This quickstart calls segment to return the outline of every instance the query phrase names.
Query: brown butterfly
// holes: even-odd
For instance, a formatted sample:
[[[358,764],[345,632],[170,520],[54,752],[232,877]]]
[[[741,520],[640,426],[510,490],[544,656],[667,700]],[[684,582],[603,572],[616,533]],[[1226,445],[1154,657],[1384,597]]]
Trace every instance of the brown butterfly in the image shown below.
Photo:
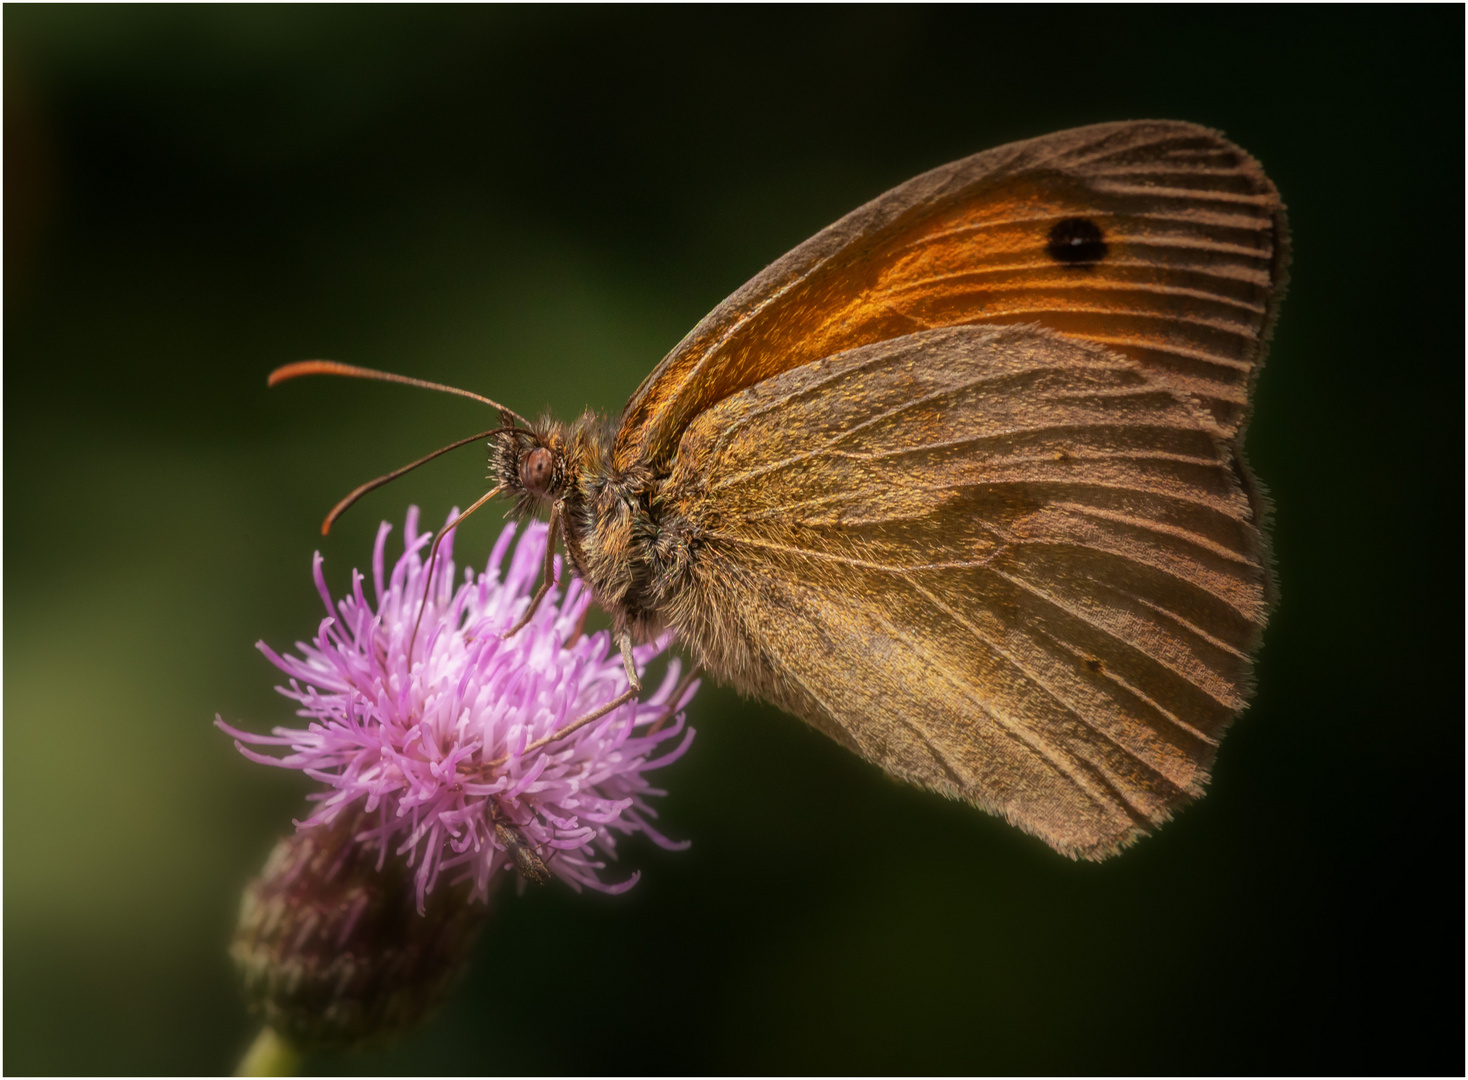
[[[532,423],[499,405],[504,425],[436,451],[488,437],[496,488],[517,497],[520,512],[549,508],[552,549],[562,535],[571,565],[611,616],[631,685],[616,706],[640,691],[630,645],[670,627],[701,666],[742,691],[777,703],[892,775],[992,811],[1072,857],[1103,858],[1146,833],[1203,790],[1221,735],[1249,697],[1253,656],[1272,602],[1264,497],[1242,458],[1242,431],[1284,282],[1288,235],[1282,201],[1256,161],[1217,133],[1188,123],[1142,121],[1084,127],[990,150],[919,176],[849,214],[767,268],[712,312],[646,377],[616,422],[588,413],[573,423]],[[271,382],[309,372],[363,375],[457,390],[315,360],[276,371]],[[407,468],[362,486],[334,509],[325,526],[353,500]],[[537,603],[551,587],[550,550]]]

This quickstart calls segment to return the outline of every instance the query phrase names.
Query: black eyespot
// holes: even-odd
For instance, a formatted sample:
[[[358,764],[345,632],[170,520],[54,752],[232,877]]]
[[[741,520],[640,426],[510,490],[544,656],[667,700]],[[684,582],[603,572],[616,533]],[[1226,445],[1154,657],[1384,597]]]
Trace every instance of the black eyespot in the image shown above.
[[[1107,256],[1109,249],[1101,230],[1094,222],[1083,218],[1068,218],[1057,223],[1050,231],[1046,252],[1056,261],[1069,265],[1074,265],[1098,262]]]
[[[552,477],[554,461],[551,451],[544,447],[537,447],[523,458],[520,468],[520,478],[522,486],[527,492],[539,495],[545,495]]]
[[[1094,673],[1102,672],[1103,664],[1101,660],[1094,658],[1087,658],[1084,663],[1088,669]]]

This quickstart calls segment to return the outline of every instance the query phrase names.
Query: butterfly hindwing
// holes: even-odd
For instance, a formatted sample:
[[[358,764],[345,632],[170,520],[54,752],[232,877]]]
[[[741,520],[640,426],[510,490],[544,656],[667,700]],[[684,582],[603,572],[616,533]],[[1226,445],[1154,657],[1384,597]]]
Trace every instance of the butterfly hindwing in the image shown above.
[[[1264,545],[1224,431],[1205,407],[1135,360],[1035,325],[922,331],[780,372],[702,411],[686,429],[662,498],[697,551],[686,586],[668,609],[685,640],[716,675],[794,712],[893,774],[997,812],[1068,854],[1099,857],[1130,841],[1201,790],[1219,738],[1249,693],[1250,659],[1266,614]]]

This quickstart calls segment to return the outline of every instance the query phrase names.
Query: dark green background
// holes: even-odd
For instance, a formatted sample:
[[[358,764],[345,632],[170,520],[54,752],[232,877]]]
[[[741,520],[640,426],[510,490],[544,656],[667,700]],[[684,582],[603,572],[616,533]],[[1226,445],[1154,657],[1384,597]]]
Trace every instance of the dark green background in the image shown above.
[[[694,750],[665,776],[664,826],[692,850],[627,849],[645,879],[626,897],[502,892],[467,983],[431,1025],[391,1051],[311,1059],[311,1069],[354,1072],[1459,1073],[1463,1071],[1463,9],[653,9],[45,8],[5,7],[4,618],[5,1072],[211,1072],[228,1069],[251,1036],[224,952],[239,889],[301,806],[302,779],[247,764],[210,724],[215,712],[260,730],[290,717],[254,640],[286,647],[317,624],[308,560],[319,544],[335,587],[368,558],[375,523],[417,500],[434,519],[482,492],[483,460],[470,449],[372,498],[323,543],[315,526],[335,498],[360,481],[484,424],[476,405],[412,391],[323,379],[266,392],[268,369],[317,355],[468,385],[527,411],[617,410],[646,371],[712,306],[765,264],[843,213],[921,170],[1002,142],[1095,121],[1165,116],[1218,126],[1263,161],[1291,207],[1296,262],[1247,445],[1274,497],[1282,603],[1266,634],[1257,699],[1224,744],[1210,795],[1153,838],[1105,865],[1075,865],[984,815],[898,785],[780,714],[710,687],[696,701]],[[499,523],[483,516],[464,528],[458,549],[481,560]]]

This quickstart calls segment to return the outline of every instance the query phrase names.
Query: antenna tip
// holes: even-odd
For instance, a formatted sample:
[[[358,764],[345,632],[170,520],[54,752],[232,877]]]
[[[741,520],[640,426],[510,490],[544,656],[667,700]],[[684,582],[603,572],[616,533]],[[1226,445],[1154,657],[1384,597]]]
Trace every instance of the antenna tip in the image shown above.
[[[305,360],[284,365],[271,372],[267,379],[267,387],[273,387],[284,381],[305,375],[320,374],[349,374],[353,370],[347,366],[330,361],[316,360]]]

